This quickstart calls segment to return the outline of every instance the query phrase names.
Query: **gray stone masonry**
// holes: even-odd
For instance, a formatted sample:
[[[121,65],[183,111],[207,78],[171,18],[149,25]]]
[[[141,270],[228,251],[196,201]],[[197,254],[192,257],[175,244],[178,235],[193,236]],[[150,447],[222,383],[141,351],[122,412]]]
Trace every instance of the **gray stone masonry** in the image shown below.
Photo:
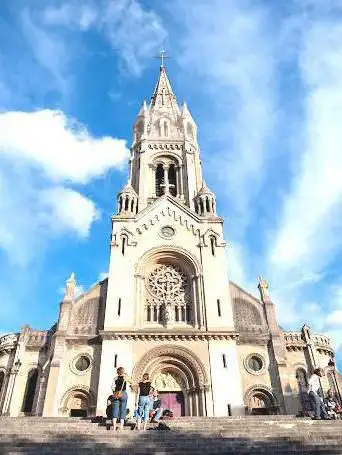
[[[263,417],[229,418],[179,418],[162,422],[168,427],[164,431],[151,424],[146,432],[137,432],[128,424],[122,432],[114,431],[91,421],[67,418],[12,418],[0,417],[0,454],[8,455],[27,454],[50,454],[63,455],[80,454],[113,455],[117,454],[154,455],[177,454],[181,455],[218,454],[306,454],[342,454],[342,421],[314,421],[289,417],[269,416]]]

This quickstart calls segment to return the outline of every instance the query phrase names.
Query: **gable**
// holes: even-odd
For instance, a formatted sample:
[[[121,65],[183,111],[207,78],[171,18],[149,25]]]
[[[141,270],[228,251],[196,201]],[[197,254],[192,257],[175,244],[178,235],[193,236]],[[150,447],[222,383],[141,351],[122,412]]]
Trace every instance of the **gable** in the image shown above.
[[[87,291],[77,298],[73,306],[69,328],[70,331],[75,334],[92,334],[97,332],[101,328],[103,324],[105,300],[107,289],[107,280],[102,281],[97,283]]]
[[[239,331],[259,331],[266,327],[266,322],[263,309],[262,302],[234,283],[230,281],[229,286],[235,326]]]

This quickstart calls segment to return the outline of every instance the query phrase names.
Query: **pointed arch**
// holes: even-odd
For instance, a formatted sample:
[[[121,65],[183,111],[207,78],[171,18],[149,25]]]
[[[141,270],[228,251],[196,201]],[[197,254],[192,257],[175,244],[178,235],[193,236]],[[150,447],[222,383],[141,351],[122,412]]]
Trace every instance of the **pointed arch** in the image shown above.
[[[24,397],[22,407],[22,412],[27,413],[31,413],[34,411],[33,408],[34,400],[36,392],[39,372],[38,373],[38,368],[33,368],[28,372],[25,391],[24,393]]]

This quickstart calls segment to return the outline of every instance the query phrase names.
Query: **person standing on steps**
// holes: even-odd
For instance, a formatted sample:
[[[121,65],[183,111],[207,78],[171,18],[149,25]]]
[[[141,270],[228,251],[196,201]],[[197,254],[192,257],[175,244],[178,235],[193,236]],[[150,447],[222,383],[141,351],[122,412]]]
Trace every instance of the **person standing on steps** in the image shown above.
[[[142,379],[143,380],[138,383],[139,389],[138,412],[137,425],[137,429],[140,430],[141,428],[141,423],[143,419],[143,429],[145,432],[149,418],[149,414],[151,407],[151,400],[150,396],[151,382],[147,373],[144,373]]]
[[[324,403],[323,399],[320,395],[321,386],[320,383],[320,379],[323,375],[323,372],[321,368],[315,368],[308,382],[309,386],[308,390],[311,403],[314,410],[314,415],[313,420],[320,420],[321,418],[325,420],[331,420],[327,413]]]
[[[119,419],[119,425],[118,430],[122,430],[124,426],[124,422],[126,417],[127,401],[128,397],[127,392],[128,384],[129,386],[132,382],[131,378],[126,374],[123,367],[119,367],[117,370],[117,376],[115,376],[112,384],[113,398],[113,428],[115,431],[117,422]]]

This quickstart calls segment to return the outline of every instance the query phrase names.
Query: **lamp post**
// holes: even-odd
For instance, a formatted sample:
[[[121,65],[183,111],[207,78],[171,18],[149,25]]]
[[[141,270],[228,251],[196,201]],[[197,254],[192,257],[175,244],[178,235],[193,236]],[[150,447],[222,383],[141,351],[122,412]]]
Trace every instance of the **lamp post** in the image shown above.
[[[337,393],[339,399],[339,403],[342,404],[342,401],[340,392],[338,382],[336,378],[336,365],[333,359],[334,357],[332,356],[328,363],[328,367],[330,368],[332,372],[335,389]]]

